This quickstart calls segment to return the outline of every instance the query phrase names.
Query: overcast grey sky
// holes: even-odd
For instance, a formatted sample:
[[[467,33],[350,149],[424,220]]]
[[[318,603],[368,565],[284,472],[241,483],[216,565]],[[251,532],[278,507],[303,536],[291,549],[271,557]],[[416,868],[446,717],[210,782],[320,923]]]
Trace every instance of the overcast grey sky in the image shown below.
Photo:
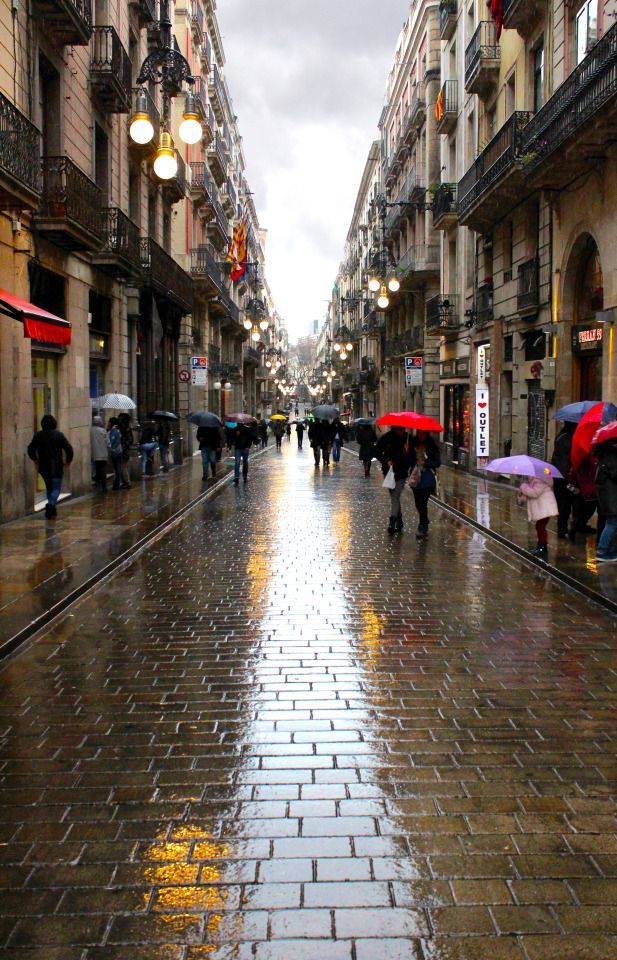
[[[360,180],[371,143],[375,137],[397,39],[409,11],[409,0],[218,0],[217,13],[226,55],[225,72],[243,140],[248,179],[262,227],[268,230],[266,248],[267,276],[280,314],[286,319],[291,340],[306,334],[312,319],[322,320],[342,253]]]

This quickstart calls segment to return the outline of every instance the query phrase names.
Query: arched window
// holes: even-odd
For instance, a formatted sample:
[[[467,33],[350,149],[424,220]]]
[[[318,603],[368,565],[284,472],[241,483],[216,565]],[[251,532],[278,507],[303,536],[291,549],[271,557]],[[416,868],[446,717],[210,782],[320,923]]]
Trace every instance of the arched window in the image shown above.
[[[582,262],[576,294],[576,321],[580,323],[595,319],[595,312],[603,310],[603,277],[600,256],[596,244],[591,240],[589,248]]]

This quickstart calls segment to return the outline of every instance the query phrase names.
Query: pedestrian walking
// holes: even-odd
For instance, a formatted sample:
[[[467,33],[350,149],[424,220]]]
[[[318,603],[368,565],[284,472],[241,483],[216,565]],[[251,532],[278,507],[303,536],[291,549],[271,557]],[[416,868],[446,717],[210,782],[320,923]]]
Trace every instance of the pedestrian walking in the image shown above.
[[[277,421],[272,428],[272,431],[275,437],[276,448],[279,452],[281,450],[282,438],[284,434],[284,428],[283,424],[279,421]]]
[[[133,442],[133,436],[131,426],[130,415],[127,413],[122,413],[117,417],[122,441],[121,482],[121,489],[130,489],[129,467],[130,459],[130,453]]]
[[[62,432],[57,429],[57,421],[52,415],[47,414],[42,417],[40,431],[35,432],[31,441],[27,448],[27,454],[37,465],[38,472],[45,482],[47,497],[47,503],[45,509],[45,516],[49,519],[58,515],[56,506],[61,489],[64,468],[72,462],[74,454],[71,444]]]
[[[345,430],[343,425],[339,419],[334,421],[333,427],[332,450],[332,456],[333,462],[337,463],[340,462],[341,450],[344,444],[345,434]]]
[[[288,422],[285,428],[285,433],[288,441],[292,440],[291,439],[291,426]]]
[[[596,476],[596,486],[599,511],[604,521],[604,525],[598,541],[596,560],[600,562],[617,562],[617,550],[615,546],[615,536],[617,532],[617,440],[612,439],[595,447],[594,451],[598,460],[598,468]]]
[[[305,428],[304,424],[301,422],[296,423],[297,444],[300,451],[303,447],[303,439]]]
[[[101,493],[107,493],[107,468],[110,451],[110,441],[100,416],[95,416],[92,420],[90,435],[91,445],[91,459],[94,464],[94,481]]]
[[[386,478],[391,468],[394,475],[394,486],[389,488],[390,498],[390,514],[387,532],[392,534],[403,529],[403,518],[401,506],[401,496],[412,464],[409,435],[403,427],[394,427],[379,438],[375,449],[382,466],[382,472]]]
[[[315,419],[310,423],[308,431],[309,441],[313,450],[315,466],[319,467],[322,456],[324,466],[329,466],[329,461],[331,445],[331,434],[330,425],[325,421]]]
[[[564,422],[556,437],[551,462],[562,474],[562,478],[554,478],[553,485],[553,490],[558,506],[558,538],[567,538],[570,516],[573,506],[574,496],[568,484],[567,478],[571,469],[571,453],[572,439],[577,423]]]
[[[526,505],[528,520],[535,524],[537,536],[537,545],[532,554],[545,560],[548,555],[548,544],[547,527],[550,517],[559,515],[559,510],[553,490],[553,479],[549,477],[526,477],[520,485],[517,498],[520,505]]]
[[[160,453],[161,465],[162,469],[165,473],[169,471],[169,458],[171,435],[171,429],[169,421],[166,419],[158,421],[156,432],[156,437]]]
[[[370,473],[372,460],[375,455],[375,446],[377,442],[377,437],[375,429],[371,424],[361,424],[356,427],[356,439],[359,445],[359,459],[363,465],[365,478],[370,477]]]
[[[589,523],[598,506],[597,500],[596,477],[598,466],[597,458],[590,452],[581,460],[576,469],[572,468],[567,476],[569,489],[572,495],[572,522],[569,532],[570,542],[575,542],[577,533],[592,534],[597,532]]]
[[[211,472],[212,478],[216,478],[217,462],[222,454],[223,436],[221,428],[213,426],[200,426],[197,430],[196,436],[199,446],[202,462],[202,481],[206,482],[209,477],[209,472]]]
[[[419,519],[416,535],[416,539],[424,539],[428,534],[429,524],[428,505],[431,495],[435,494],[437,483],[437,471],[441,465],[441,460],[438,445],[427,431],[417,430],[410,443],[411,459],[411,468],[409,481]]]
[[[265,419],[261,419],[258,423],[257,429],[261,444],[262,449],[267,447],[268,443],[268,425]]]
[[[112,489],[116,491],[120,489],[122,485],[122,460],[123,456],[122,435],[120,429],[118,417],[111,417],[108,423],[108,439],[110,452],[114,474]]]
[[[247,483],[248,477],[249,459],[249,455],[252,439],[250,428],[243,424],[236,424],[236,426],[228,430],[228,446],[233,447],[235,460],[234,469],[234,484],[239,485],[240,469],[242,464],[242,470],[243,482]]]
[[[153,474],[153,460],[154,452],[157,448],[157,444],[156,435],[153,423],[147,421],[143,424],[140,439],[140,451],[142,462],[142,477],[146,477]]]

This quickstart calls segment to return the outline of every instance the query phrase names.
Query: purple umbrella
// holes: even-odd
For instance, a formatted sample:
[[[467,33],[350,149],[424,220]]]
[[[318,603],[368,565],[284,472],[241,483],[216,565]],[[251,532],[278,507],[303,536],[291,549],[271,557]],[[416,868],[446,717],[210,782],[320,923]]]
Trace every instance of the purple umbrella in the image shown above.
[[[492,460],[483,468],[487,471],[502,474],[508,474],[531,477],[564,479],[562,475],[556,467],[549,463],[527,455],[515,455]]]

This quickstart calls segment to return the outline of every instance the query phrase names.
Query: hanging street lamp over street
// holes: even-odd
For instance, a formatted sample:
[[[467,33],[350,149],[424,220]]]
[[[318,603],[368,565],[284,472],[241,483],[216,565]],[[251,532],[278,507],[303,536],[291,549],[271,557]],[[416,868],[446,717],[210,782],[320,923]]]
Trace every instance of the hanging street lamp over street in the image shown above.
[[[381,283],[379,279],[375,276],[372,276],[368,282],[368,287],[370,291],[374,293],[379,291]]]
[[[394,293],[398,292],[400,288],[400,282],[397,277],[393,275],[388,281],[387,285],[389,290]]]
[[[145,92],[139,92],[136,97],[135,107],[136,107],[130,127],[129,132],[131,139],[136,143],[144,145],[150,142],[154,135],[154,127],[147,111],[147,101]]]
[[[243,322],[244,327],[247,331],[251,331],[253,326],[252,322],[247,316]]]
[[[160,134],[159,145],[155,157],[153,167],[155,174],[162,180],[168,180],[174,177],[177,172],[178,165],[171,137],[169,133],[162,131]]]
[[[203,135],[202,125],[199,120],[194,94],[190,93],[186,97],[185,108],[182,121],[177,132],[185,144],[194,144],[199,142]]]
[[[379,296],[377,300],[377,304],[379,308],[383,310],[387,308],[389,304],[389,298],[387,294],[387,289],[385,284],[382,284],[380,290]]]

